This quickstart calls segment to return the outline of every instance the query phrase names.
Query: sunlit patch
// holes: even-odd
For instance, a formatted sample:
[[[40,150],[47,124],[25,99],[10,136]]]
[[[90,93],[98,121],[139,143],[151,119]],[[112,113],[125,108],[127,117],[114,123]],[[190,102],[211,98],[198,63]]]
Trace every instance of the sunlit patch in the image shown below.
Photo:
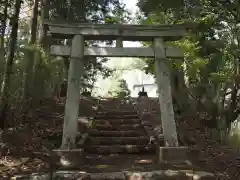
[[[120,155],[118,154],[111,154],[108,156],[113,157],[118,157]]]
[[[63,156],[60,160],[61,165],[64,166],[70,166],[71,164],[71,162],[65,158]]]
[[[140,160],[136,160],[135,163],[138,164],[152,164],[153,163],[151,159],[142,159]]]
[[[178,172],[180,171],[167,170],[165,172],[164,170],[164,175],[169,176],[176,176],[182,173]]]
[[[15,159],[10,157],[5,157],[1,159],[0,160],[0,165],[3,165],[10,168],[10,167],[14,167],[22,165],[30,159],[28,158]]]
[[[126,148],[133,148],[133,145],[125,145]]]
[[[79,171],[79,173],[83,174],[87,174],[87,172],[85,171]]]

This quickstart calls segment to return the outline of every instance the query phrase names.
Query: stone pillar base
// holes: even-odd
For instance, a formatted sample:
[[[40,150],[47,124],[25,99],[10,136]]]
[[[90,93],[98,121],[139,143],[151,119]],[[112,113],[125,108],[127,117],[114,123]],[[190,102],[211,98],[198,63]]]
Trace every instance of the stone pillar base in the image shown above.
[[[55,165],[69,168],[69,167],[73,167],[81,165],[84,163],[84,149],[56,149],[52,151],[52,158],[53,162]]]
[[[157,147],[157,163],[162,163],[167,161],[172,162],[180,161],[184,161],[188,160],[189,149],[190,148],[186,146],[183,146],[179,147]]]

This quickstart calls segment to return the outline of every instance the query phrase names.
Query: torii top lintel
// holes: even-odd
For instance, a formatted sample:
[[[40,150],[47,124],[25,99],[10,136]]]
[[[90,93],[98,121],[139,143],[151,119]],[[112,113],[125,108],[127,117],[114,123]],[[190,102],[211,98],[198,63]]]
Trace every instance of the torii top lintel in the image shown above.
[[[44,24],[48,26],[48,30],[52,37],[57,38],[67,39],[79,34],[84,35],[86,40],[115,40],[121,36],[122,40],[131,41],[151,41],[157,37],[161,37],[167,41],[173,41],[178,40],[187,34],[189,29],[193,29],[193,24],[187,23],[189,24],[167,25],[140,25],[106,24],[96,24],[76,23],[60,22],[49,20],[44,20]]]

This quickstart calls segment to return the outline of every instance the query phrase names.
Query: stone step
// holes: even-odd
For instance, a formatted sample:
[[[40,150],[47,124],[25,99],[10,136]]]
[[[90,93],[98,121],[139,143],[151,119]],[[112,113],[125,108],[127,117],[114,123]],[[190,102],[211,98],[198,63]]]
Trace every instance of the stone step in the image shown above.
[[[134,109],[134,106],[131,104],[126,104],[128,105],[124,104],[120,104],[122,105],[116,104],[108,104],[100,103],[100,104],[103,110],[104,109]]]
[[[142,136],[147,134],[143,131],[130,130],[126,131],[108,131],[102,130],[104,131],[94,130],[95,129],[91,130],[89,134],[90,134],[90,136],[108,137],[110,136],[121,137],[127,137]]]
[[[130,153],[128,154],[135,153],[155,153],[156,151],[156,146],[154,145],[149,144],[149,145],[145,146],[147,145],[110,145],[112,146],[96,145],[86,146],[85,148],[85,152],[92,153],[108,154],[117,153]]]
[[[110,116],[115,115],[113,116],[126,115],[138,115],[137,111],[131,110],[126,111],[112,110],[103,110],[99,111],[95,114],[100,115],[105,115]]]
[[[115,114],[113,113],[117,114],[119,113],[123,114],[124,111],[126,114],[138,114],[138,111],[136,109],[130,108],[124,108],[120,107],[122,108],[108,107],[110,108],[105,107],[103,108],[99,108],[97,112],[97,113],[100,112],[101,112],[100,114],[103,112],[109,112],[109,114]]]
[[[114,106],[112,105],[119,106],[130,106],[131,108],[132,104],[133,103],[129,103],[115,102],[105,102],[107,101],[103,102],[104,101],[98,103],[100,104],[110,106],[110,105]]]
[[[136,171],[128,171],[108,172],[88,173],[80,171],[69,171],[71,170],[63,171],[55,171],[51,173],[37,173],[21,175],[15,175],[10,177],[12,178],[9,179],[15,180],[33,179],[44,180],[50,179],[55,180],[65,179],[72,180],[78,179],[79,180],[113,180],[132,180],[136,179],[141,180],[192,180],[218,180],[219,178],[212,173],[204,172],[205,171],[184,170],[173,170],[169,169],[169,170],[151,170],[143,172],[135,170]],[[4,179],[8,179],[10,178],[2,178]]]
[[[101,155],[97,154],[85,153],[85,162],[89,165],[97,166],[100,165],[112,166],[116,166],[119,168],[126,168],[126,164],[131,166],[132,167],[136,165],[145,165],[154,164],[155,162],[156,157],[155,154],[140,154],[142,155],[136,154],[119,154]],[[124,164],[123,162],[124,159]]]
[[[127,131],[125,130],[129,131],[130,130],[141,131],[145,132],[145,131],[142,125],[140,124],[95,124],[94,127],[96,130],[105,131]]]
[[[102,105],[103,109],[110,109],[115,108],[119,109],[120,108],[129,109],[133,109],[133,107],[134,109],[133,104],[126,104],[112,103],[100,103],[98,104]]]
[[[157,163],[155,154],[117,154],[103,155],[86,153],[85,154],[84,162],[89,165],[93,167],[102,166],[109,167],[113,168],[116,167],[116,170],[122,170],[127,169],[131,171],[135,169],[144,169],[144,171],[150,170],[150,171],[162,169],[160,170],[170,170],[168,169],[175,170],[181,170],[192,169],[193,167],[191,162],[189,161],[169,162],[165,162]],[[104,169],[100,169],[100,171],[102,170]]]
[[[93,123],[98,124],[141,124],[141,120],[139,119],[106,119],[108,120],[104,119],[104,120],[97,119],[93,121],[95,122]]]
[[[136,137],[89,137],[87,141],[87,144],[96,145],[124,145],[128,144],[137,145],[147,145],[150,141],[148,137],[144,136],[140,136]]]
[[[140,172],[136,173],[132,172],[125,173],[125,177],[127,177],[127,179],[141,179],[162,180],[215,180],[219,179],[214,174],[206,172],[200,171],[195,171],[191,169],[185,170],[173,170],[169,169],[167,170],[157,170],[149,172]]]
[[[132,119],[139,118],[139,116],[137,115],[96,115],[95,114],[94,119]]]

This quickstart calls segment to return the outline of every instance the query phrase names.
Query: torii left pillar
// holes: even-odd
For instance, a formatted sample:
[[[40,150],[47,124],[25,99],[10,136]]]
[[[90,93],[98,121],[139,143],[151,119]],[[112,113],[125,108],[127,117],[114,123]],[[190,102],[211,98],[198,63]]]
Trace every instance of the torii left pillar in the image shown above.
[[[68,82],[67,95],[65,107],[65,112],[63,129],[63,133],[61,149],[74,149],[76,146],[76,138],[78,131],[78,117],[79,111],[80,91],[81,77],[83,73],[84,68],[83,64],[84,54],[84,36],[80,35],[76,35],[73,39],[72,43],[71,56],[70,65],[68,75]]]

